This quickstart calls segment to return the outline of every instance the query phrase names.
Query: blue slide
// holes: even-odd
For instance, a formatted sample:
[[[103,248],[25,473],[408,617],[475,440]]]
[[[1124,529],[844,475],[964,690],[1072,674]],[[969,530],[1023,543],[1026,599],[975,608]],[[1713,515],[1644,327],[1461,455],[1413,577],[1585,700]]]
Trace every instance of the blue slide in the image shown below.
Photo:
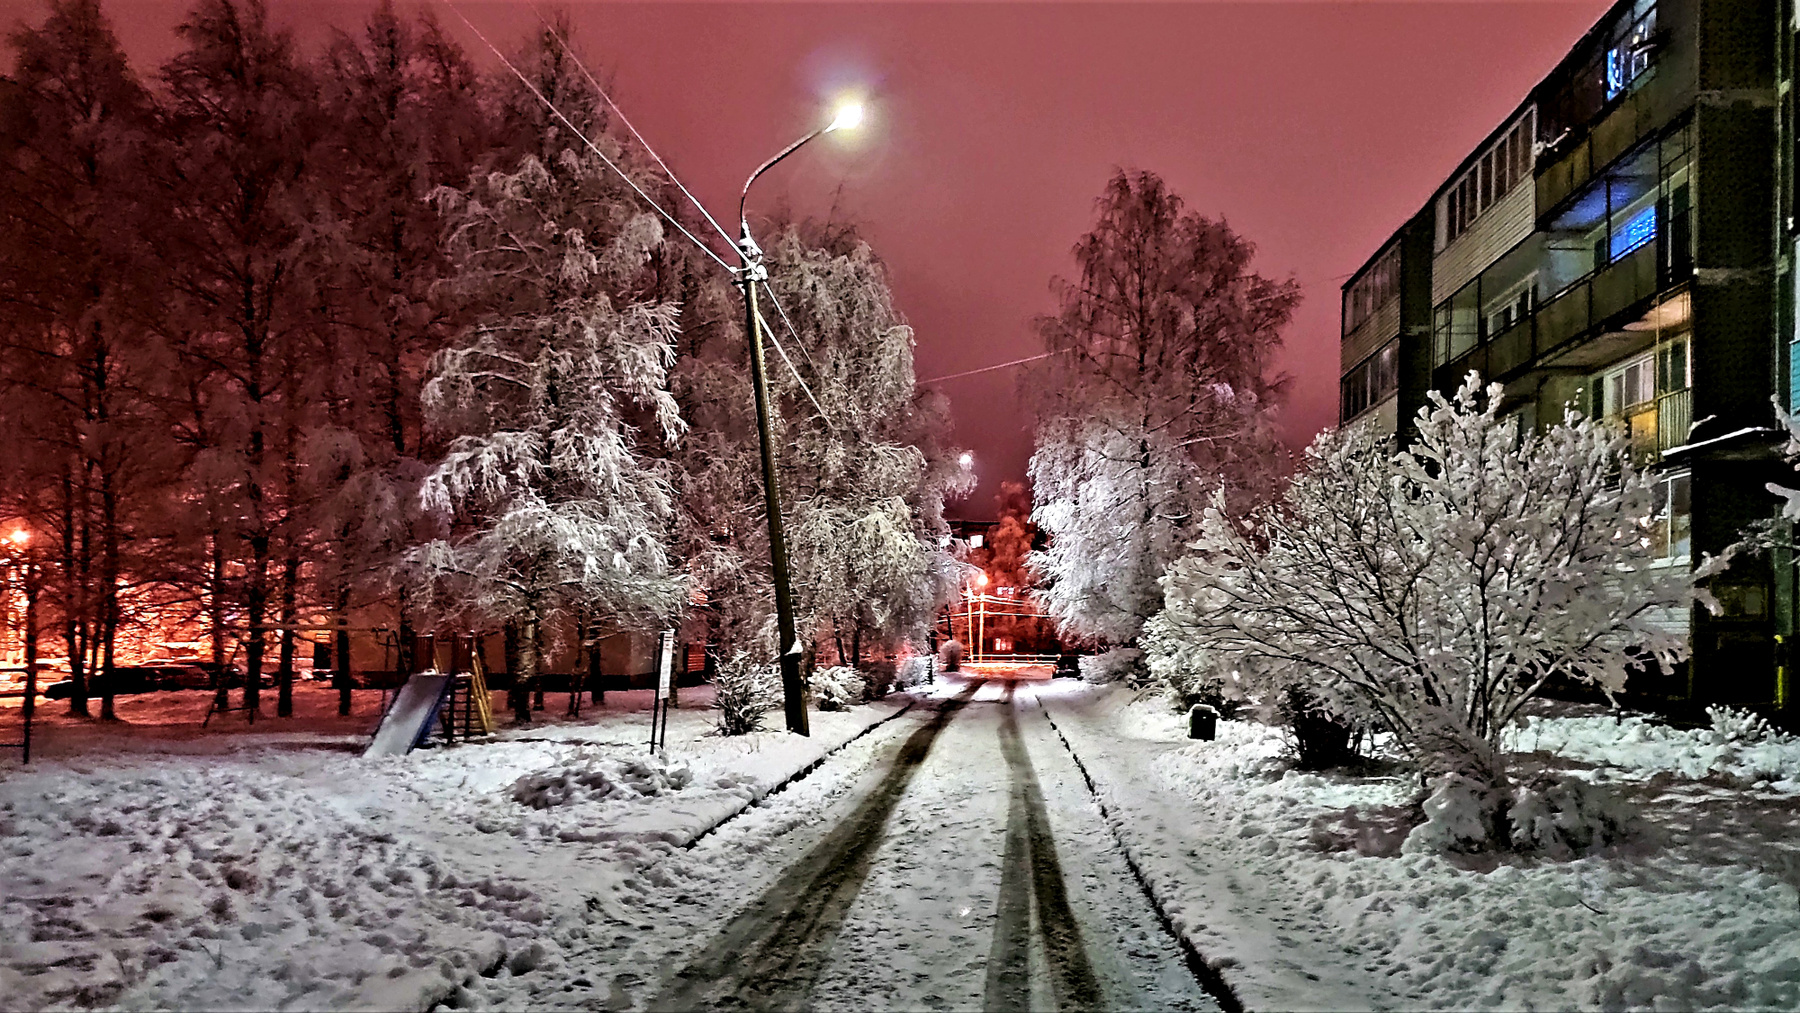
[[[440,673],[414,673],[408,679],[383,717],[364,756],[393,755],[406,755],[426,738],[451,686],[451,676]]]

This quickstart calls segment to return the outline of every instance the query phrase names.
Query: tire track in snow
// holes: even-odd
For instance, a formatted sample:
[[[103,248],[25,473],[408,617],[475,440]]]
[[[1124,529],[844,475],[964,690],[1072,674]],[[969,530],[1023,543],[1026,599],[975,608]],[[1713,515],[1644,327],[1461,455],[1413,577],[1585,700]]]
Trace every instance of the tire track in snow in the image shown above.
[[[1178,930],[1163,901],[1152,887],[1137,858],[1121,834],[1119,820],[1101,796],[1088,769],[1040,699],[1036,703],[1060,742],[1080,772],[1088,792],[1101,814],[1108,830],[1144,896],[1156,914],[1164,930],[1175,942],[1184,956],[1187,967],[1196,980],[1219,1004],[1226,1013],[1246,1013],[1242,1002],[1217,967],[1213,966],[1185,935]]]
[[[1001,891],[995,935],[990,955],[984,1006],[990,1011],[1028,1010],[1031,1006],[1029,963],[1033,911],[1049,965],[1050,984],[1059,1010],[1105,1009],[1105,997],[1082,940],[1079,924],[1072,909],[1041,786],[1020,736],[1015,699],[1016,682],[1008,681],[1000,730],[1001,750],[1010,771],[1010,799]]]
[[[937,737],[984,683],[977,682],[939,707],[935,715],[902,743],[886,776],[836,829],[824,838],[716,936],[649,1005],[651,1010],[687,1010],[718,1007],[764,1009],[802,1007],[826,963],[832,945],[886,835],[884,826]]]

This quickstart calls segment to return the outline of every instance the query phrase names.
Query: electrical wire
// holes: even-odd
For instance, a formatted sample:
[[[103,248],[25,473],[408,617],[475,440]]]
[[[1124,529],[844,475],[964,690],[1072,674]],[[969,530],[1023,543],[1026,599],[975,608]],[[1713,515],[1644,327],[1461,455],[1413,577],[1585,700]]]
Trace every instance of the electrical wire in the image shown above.
[[[1047,358],[1062,353],[1058,352],[1047,352],[1036,355],[979,368],[917,381],[917,385],[924,385],[978,374],[1011,367]]]
[[[709,210],[690,192],[654,149],[637,130],[623,111],[614,101],[549,20],[545,18],[537,4],[533,1],[532,9],[538,16],[540,21],[566,54],[576,65],[597,93],[617,116],[630,133],[689,201],[694,205],[726,242],[735,248],[736,243],[711,214]]]
[[[610,159],[519,70],[462,12],[452,0],[442,0],[458,17],[553,115],[563,123],[604,163],[622,178],[640,198],[724,269],[730,272],[734,269],[710,247],[700,241],[677,219],[653,199],[619,166]]]
[[[756,313],[755,317],[762,332],[774,346],[804,392],[828,427],[832,424],[830,417],[821,406],[770,327],[760,313]],[[772,288],[765,280],[762,284],[764,291],[769,293],[773,302]]]
[[[696,237],[672,215],[646,193],[634,180],[609,158],[496,47],[463,13],[452,0],[441,0],[552,114],[567,126],[589,149],[626,182],[639,197],[725,270],[736,276],[736,271],[711,248]],[[730,239],[710,213],[680,182],[645,141],[555,30],[546,20],[545,26],[582,71],[591,84],[668,176],[729,243]],[[761,314],[756,314],[758,326],[774,346],[808,399],[828,426],[832,421]],[[762,285],[803,354],[811,365],[811,358],[771,287],[765,280]]]

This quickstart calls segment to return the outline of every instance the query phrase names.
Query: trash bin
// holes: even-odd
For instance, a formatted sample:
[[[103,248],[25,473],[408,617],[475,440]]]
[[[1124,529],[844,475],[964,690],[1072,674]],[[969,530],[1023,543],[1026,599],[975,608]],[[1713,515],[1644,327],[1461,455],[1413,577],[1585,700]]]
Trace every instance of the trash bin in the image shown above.
[[[1204,704],[1196,704],[1188,711],[1188,738],[1199,740],[1214,740],[1216,733],[1216,727],[1219,716],[1218,712],[1214,707]]]

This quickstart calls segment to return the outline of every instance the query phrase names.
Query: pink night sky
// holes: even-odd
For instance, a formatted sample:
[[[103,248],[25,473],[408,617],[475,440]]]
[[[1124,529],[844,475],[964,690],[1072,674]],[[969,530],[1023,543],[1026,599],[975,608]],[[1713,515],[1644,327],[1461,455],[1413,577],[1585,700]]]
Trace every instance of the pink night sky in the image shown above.
[[[569,5],[579,46],[627,114],[695,193],[725,221],[748,170],[823,119],[840,95],[863,96],[870,115],[857,136],[832,135],[766,176],[753,196],[752,215],[786,205],[803,214],[853,217],[890,266],[899,304],[916,330],[918,376],[927,379],[1040,352],[1031,319],[1052,309],[1049,279],[1071,269],[1070,248],[1090,222],[1094,198],[1115,166],[1158,171],[1193,209],[1223,218],[1258,245],[1258,270],[1300,280],[1306,299],[1288,333],[1284,368],[1296,377],[1284,424],[1295,445],[1335,420],[1339,286],[1606,9],[1602,0],[1517,3],[578,3]],[[962,443],[975,452],[983,484],[959,512],[987,516],[997,481],[1023,477],[1031,436],[1014,392],[1014,370],[947,381]],[[111,0],[105,7],[141,74],[171,55],[186,2]],[[271,2],[272,13],[309,48],[363,21],[367,4]],[[457,7],[504,49],[518,44],[547,6],[460,2]],[[496,63],[449,6],[428,4],[483,66]],[[0,22],[40,21],[42,4],[0,0]]]

